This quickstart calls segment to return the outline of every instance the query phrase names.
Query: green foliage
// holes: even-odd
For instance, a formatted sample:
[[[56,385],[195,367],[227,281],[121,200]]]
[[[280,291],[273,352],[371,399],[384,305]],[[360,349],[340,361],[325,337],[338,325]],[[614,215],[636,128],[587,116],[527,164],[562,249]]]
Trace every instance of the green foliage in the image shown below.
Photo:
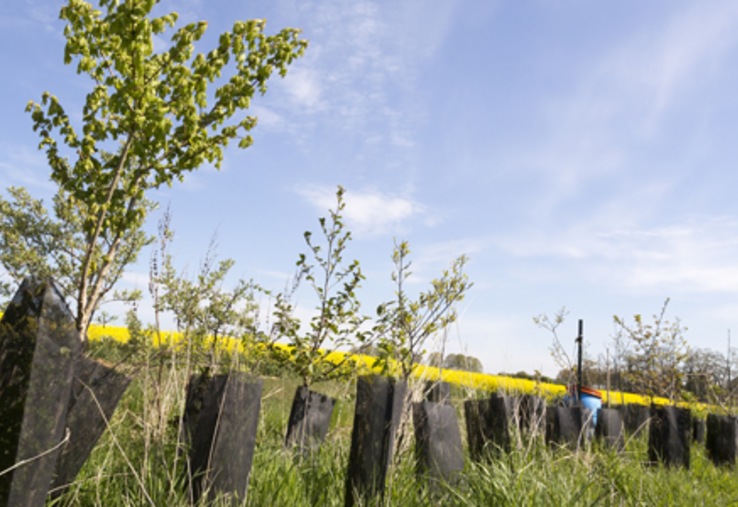
[[[318,382],[349,377],[355,373],[349,360],[333,363],[323,360],[327,355],[341,348],[350,349],[355,343],[364,344],[369,334],[361,329],[368,318],[360,314],[360,303],[355,292],[364,278],[357,260],[343,266],[343,255],[352,234],[346,230],[342,215],[345,205],[343,188],[339,186],[336,195],[337,202],[335,210],[330,210],[330,221],[320,217],[319,221],[325,241],[325,246],[314,244],[311,231],[304,232],[304,238],[317,265],[309,264],[306,255],[301,254],[297,263],[298,269],[297,284],[301,278],[309,282],[319,302],[307,332],[302,332],[300,321],[292,315],[294,310],[289,297],[280,294],[274,302],[277,332],[280,336],[287,339],[287,348],[272,347],[274,357],[301,378],[305,386]]]
[[[480,360],[472,356],[468,356],[461,354],[449,354],[444,361],[444,368],[479,373],[483,373],[484,369]]]
[[[236,338],[251,346],[259,336],[257,328],[258,318],[258,307],[254,294],[262,289],[251,281],[238,280],[231,290],[224,288],[225,280],[234,264],[233,260],[227,259],[217,263],[216,244],[214,237],[194,280],[189,280],[184,273],[177,273],[172,256],[168,251],[166,244],[172,237],[167,224],[160,232],[162,244],[161,251],[163,262],[160,274],[156,269],[152,282],[152,288],[155,292],[155,311],[160,312],[170,312],[174,315],[178,329],[183,335],[193,362],[214,369],[219,366],[231,368],[233,364],[225,365],[222,348],[223,339]],[[230,359],[246,359],[251,362],[257,357],[253,354],[243,357],[228,354]],[[159,296],[159,288],[164,289]]]
[[[118,316],[113,315],[105,311],[99,311],[96,317],[96,323],[104,328],[118,319]]]
[[[406,291],[405,285],[409,276],[411,263],[408,259],[410,252],[409,243],[405,241],[395,245],[392,257],[395,267],[391,278],[396,283],[395,300],[380,306],[377,311],[377,325],[373,331],[379,336],[380,357],[376,364],[385,375],[399,374],[405,381],[409,378],[414,366],[425,352],[423,347],[429,337],[443,330],[457,319],[457,313],[454,305],[463,300],[465,294],[472,286],[463,270],[468,258],[463,255],[452,261],[449,270],[444,270],[441,278],[432,280],[430,289],[420,294],[417,300],[411,300]]]
[[[23,188],[11,187],[7,189],[9,201],[0,196],[0,262],[13,283],[0,282],[0,299],[9,299],[23,278],[30,276],[41,278],[51,276],[55,278],[68,298],[77,299],[78,294],[76,290],[83,282],[84,277],[82,260],[88,247],[86,234],[82,226],[86,216],[86,207],[72,203],[62,188],[55,194],[51,216],[40,200],[35,199]],[[131,227],[123,232],[119,239],[116,255],[108,265],[104,278],[98,278],[101,274],[98,269],[87,271],[87,284],[99,283],[99,288],[93,300],[95,308],[111,296],[113,300],[132,301],[138,296],[137,291],[109,294],[123,273],[126,266],[136,261],[141,249],[153,240],[138,227]],[[103,265],[104,247],[112,238],[104,234],[97,245],[90,253],[93,267]],[[156,206],[145,198],[139,205],[147,214]]]
[[[682,366],[688,355],[689,349],[683,333],[688,329],[682,326],[678,318],[672,323],[664,318],[669,301],[667,298],[660,313],[653,316],[653,324],[646,324],[641,315],[635,315],[633,325],[628,326],[622,318],[614,315],[614,320],[619,329],[632,344],[633,352],[630,356],[625,374],[626,379],[636,388],[638,393],[652,398],[658,396],[667,397],[673,404],[681,400],[680,395],[682,391],[685,378]]]
[[[76,60],[78,74],[87,74],[93,82],[82,112],[82,130],[77,131],[57,98],[45,91],[40,104],[30,101],[26,108],[41,139],[39,149],[45,150],[51,171],[51,179],[58,184],[69,205],[79,209],[80,226],[85,239],[78,284],[75,288],[77,303],[77,329],[83,339],[127,231],[139,230],[148,212],[144,197],[147,191],[182,180],[185,174],[208,162],[220,168],[224,148],[234,139],[242,149],[253,143],[248,133],[256,124],[256,117],[233,119],[235,113],[248,108],[255,92],[265,93],[267,80],[275,71],[284,77],[288,65],[304,53],[308,41],[299,39],[299,29],[286,29],[273,36],[264,35],[265,20],[236,21],[231,32],[220,34],[218,46],[206,55],[194,52],[195,44],[206,32],[207,22],[191,23],[173,32],[169,49],[155,54],[153,40],[175,25],[178,17],[175,12],[158,18],[149,17],[157,0],[100,0],[101,11],[80,0],[71,0],[61,8],[60,18],[66,21],[64,61],[69,64]],[[228,81],[209,95],[208,86],[229,73]],[[105,146],[117,146],[116,155],[106,156]],[[66,154],[75,155],[71,163]]]
[[[440,368],[450,369],[470,372],[483,373],[484,371],[482,363],[478,358],[461,354],[449,354],[445,359],[440,352],[434,352],[428,355],[427,363],[428,365]]]
[[[735,360],[735,354],[729,349],[727,357],[716,351],[705,348],[695,348],[688,351],[688,355],[683,364],[683,371],[686,379],[683,397],[687,396],[694,400],[719,406],[727,413],[735,413],[736,403],[738,396],[738,384],[731,373],[736,371]]]
[[[129,335],[129,340],[123,347],[125,352],[132,355],[137,356],[141,354],[149,341],[146,335],[143,324],[138,317],[136,307],[131,307],[126,313],[125,322]],[[139,357],[130,357],[129,361],[134,362],[130,359],[136,360]]]

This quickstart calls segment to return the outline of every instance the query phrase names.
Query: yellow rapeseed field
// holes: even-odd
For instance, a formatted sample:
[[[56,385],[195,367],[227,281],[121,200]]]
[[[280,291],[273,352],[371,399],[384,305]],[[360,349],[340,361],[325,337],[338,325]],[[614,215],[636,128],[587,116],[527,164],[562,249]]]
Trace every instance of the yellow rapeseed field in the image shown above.
[[[444,369],[422,365],[417,365],[413,373],[416,378],[428,380],[442,380],[466,389],[495,392],[499,391],[517,394],[533,394],[550,399],[564,396],[566,390],[565,386],[503,376]],[[92,325],[88,335],[90,340],[112,339],[121,343],[129,341],[128,329],[120,327]],[[616,404],[633,403],[647,405],[650,401],[645,397],[630,393],[611,391],[603,394],[603,404],[609,400]],[[151,337],[151,344],[157,348],[162,346],[171,347],[183,343],[181,334],[173,332],[161,332],[161,339],[155,332]],[[223,350],[231,353],[235,351],[244,352],[243,342],[230,337],[218,338],[218,346]],[[356,366],[371,371],[375,359],[369,356],[356,355],[350,358]],[[347,354],[340,352],[331,352],[324,359],[335,363],[345,360]],[[699,403],[681,403],[678,405],[701,411],[707,409],[707,405]],[[660,405],[669,404],[669,399],[656,397],[653,402]]]
[[[413,373],[416,378],[427,380],[442,380],[466,389],[495,392],[499,391],[514,394],[532,394],[551,399],[561,397],[566,393],[566,386],[504,376],[444,369],[417,364]],[[89,328],[88,337],[90,341],[111,340],[121,343],[127,343],[131,337],[126,327],[93,325]],[[163,332],[159,333],[147,333],[154,348],[184,346],[183,336],[176,332]],[[636,394],[613,391],[603,391],[603,405],[609,400],[615,404],[649,404],[648,398]],[[222,350],[231,353],[236,352],[244,353],[244,346],[242,341],[229,337],[218,338],[218,347]],[[374,357],[354,354],[350,359],[355,366],[368,372],[373,371]],[[701,403],[687,403],[681,402],[677,405],[701,412],[710,409],[708,405]],[[333,352],[326,355],[325,360],[336,363],[346,360],[346,352]],[[658,405],[666,405],[670,403],[666,398],[656,397],[651,401]],[[278,343],[277,347],[287,347]]]

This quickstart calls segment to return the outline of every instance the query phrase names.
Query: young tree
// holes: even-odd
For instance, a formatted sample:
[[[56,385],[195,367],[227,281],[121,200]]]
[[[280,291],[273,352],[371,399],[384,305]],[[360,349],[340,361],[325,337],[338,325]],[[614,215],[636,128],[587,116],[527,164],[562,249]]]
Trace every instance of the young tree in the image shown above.
[[[683,334],[686,330],[677,318],[673,323],[664,319],[669,301],[667,297],[659,315],[653,315],[654,324],[645,324],[641,315],[634,315],[634,324],[630,327],[619,316],[614,316],[614,321],[623,331],[628,340],[632,343],[633,352],[625,376],[640,393],[650,398],[658,396],[666,397],[673,403],[677,402],[683,389],[685,373],[682,365],[688,356],[689,349]]]
[[[563,323],[568,313],[565,307],[561,307],[551,319],[547,314],[541,314],[533,318],[533,322],[540,328],[547,330],[552,334],[552,343],[549,350],[554,361],[560,369],[557,379],[570,385],[576,382],[576,366],[567,352],[558,335],[558,329]]]
[[[7,273],[12,283],[0,282],[0,299],[8,300],[24,277],[33,276],[41,279],[50,276],[55,277],[66,297],[76,300],[78,294],[76,290],[82,280],[82,260],[86,247],[87,238],[82,227],[83,211],[79,206],[72,205],[62,190],[55,195],[51,217],[41,200],[36,200],[23,188],[9,187],[8,192],[10,200],[5,200],[0,195],[0,263]],[[136,261],[141,249],[152,242],[153,238],[147,236],[140,227],[124,230],[116,255],[110,263],[107,274],[100,285],[95,308],[104,300],[111,301],[110,292],[123,274],[126,266]],[[140,291],[123,291],[114,293],[112,300],[131,302],[137,298]],[[146,214],[155,207],[153,202],[144,199],[140,204]],[[101,249],[95,249],[93,260],[96,264],[100,261]],[[111,321],[110,316],[104,315],[102,321]],[[90,315],[90,321],[94,315],[94,308]]]
[[[425,352],[424,347],[428,338],[444,329],[458,318],[454,305],[463,300],[465,294],[473,285],[463,271],[468,259],[465,254],[452,261],[449,270],[444,270],[442,277],[431,282],[431,289],[421,293],[416,301],[411,300],[407,293],[405,285],[409,276],[411,263],[408,259],[410,253],[409,244],[405,241],[396,244],[392,257],[395,267],[392,278],[396,285],[395,300],[380,306],[378,310],[378,322],[373,332],[379,337],[380,357],[377,364],[385,374],[397,371],[402,380],[407,381],[411,375],[414,365],[419,362]]]
[[[79,260],[80,267],[76,295],[76,327],[81,339],[85,339],[87,329],[128,231],[139,229],[145,220],[147,209],[145,197],[147,191],[181,179],[207,161],[220,168],[224,148],[234,139],[240,148],[247,148],[253,141],[248,133],[256,124],[257,118],[250,116],[233,117],[240,111],[247,109],[255,92],[266,93],[266,81],[275,71],[284,76],[290,63],[303,54],[308,42],[299,38],[299,29],[286,29],[273,36],[264,35],[265,20],[236,21],[232,31],[221,34],[218,46],[206,55],[194,52],[194,45],[206,32],[207,22],[193,23],[174,31],[169,49],[155,53],[153,39],[177,22],[176,12],[153,19],[149,14],[158,0],[100,0],[100,11],[81,0],[70,0],[61,8],[60,17],[68,23],[65,29],[65,64],[77,61],[77,72],[87,74],[93,82],[82,112],[82,130],[78,131],[56,97],[45,91],[40,104],[29,102],[26,110],[31,113],[35,130],[41,137],[40,148],[46,151],[53,181],[59,185],[69,205],[77,208],[85,241]],[[230,73],[228,81],[211,93],[207,92],[210,84],[223,77]],[[105,157],[103,148],[118,147],[114,156]],[[64,153],[58,143],[66,146]]]
[[[345,205],[343,197],[345,190],[339,186],[336,195],[337,202],[335,210],[330,210],[330,220],[318,219],[326,242],[323,246],[314,243],[310,231],[304,233],[305,240],[317,265],[309,264],[306,254],[301,254],[297,263],[299,271],[298,279],[303,279],[309,282],[318,300],[317,312],[311,320],[307,333],[302,331],[300,321],[293,316],[293,307],[289,299],[281,296],[276,298],[275,305],[277,333],[287,339],[287,348],[271,348],[275,358],[287,368],[293,370],[302,380],[304,387],[308,388],[314,383],[345,377],[354,371],[349,367],[349,358],[336,362],[327,362],[326,357],[333,352],[342,348],[346,350],[353,345],[365,346],[368,334],[361,328],[368,318],[360,314],[360,303],[355,292],[364,278],[357,260],[343,266],[343,255],[351,236],[350,231],[344,231],[345,226],[342,215]]]
[[[177,328],[191,344],[195,362],[207,367],[212,371],[221,366],[222,340],[230,338],[240,339],[245,343],[253,339],[257,331],[258,306],[255,300],[255,293],[261,289],[251,281],[238,280],[232,289],[225,288],[225,279],[235,263],[231,258],[216,263],[216,243],[214,237],[194,280],[188,279],[184,273],[176,273],[171,254],[165,253],[161,273],[152,280],[152,286],[157,286],[155,310],[171,312],[175,316]],[[158,295],[158,286],[162,288],[162,294]]]

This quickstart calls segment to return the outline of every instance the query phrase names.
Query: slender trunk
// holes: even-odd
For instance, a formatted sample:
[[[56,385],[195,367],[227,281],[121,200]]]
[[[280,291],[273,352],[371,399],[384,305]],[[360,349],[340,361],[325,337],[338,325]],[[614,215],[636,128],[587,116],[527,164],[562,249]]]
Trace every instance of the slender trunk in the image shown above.
[[[93,234],[89,237],[80,274],[80,283],[78,293],[77,330],[83,343],[86,343],[86,333],[89,323],[91,313],[90,300],[95,298],[88,295],[88,280],[93,256],[107,213],[107,208],[120,181],[125,165],[126,160],[133,140],[133,135],[129,134],[111,183],[105,202],[100,209]],[[101,283],[103,276],[97,279]],[[116,249],[118,245],[114,245]]]

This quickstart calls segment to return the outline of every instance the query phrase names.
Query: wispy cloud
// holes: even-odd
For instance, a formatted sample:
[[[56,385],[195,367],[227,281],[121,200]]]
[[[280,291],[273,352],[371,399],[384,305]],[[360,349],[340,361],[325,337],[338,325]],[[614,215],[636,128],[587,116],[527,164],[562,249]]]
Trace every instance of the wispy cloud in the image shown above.
[[[40,30],[49,34],[53,34],[59,40],[63,40],[61,23],[58,19],[58,15],[60,8],[59,3],[53,3],[53,6],[48,3],[33,1],[35,0],[18,0],[13,3],[14,9],[7,9],[2,8],[2,15],[0,15],[0,26],[5,28],[16,29],[20,28],[29,29],[36,31]]]
[[[447,270],[453,261],[463,255],[467,256],[470,262],[474,262],[475,254],[481,252],[487,248],[489,242],[483,239],[468,238],[466,239],[451,240],[426,244],[410,244],[412,267],[412,275],[407,281],[412,285],[426,285],[432,280],[441,277],[443,270]]]
[[[282,116],[299,117],[303,125],[307,117],[319,114],[322,122],[363,135],[367,142],[375,142],[380,138],[383,143],[402,148],[415,146],[411,127],[423,113],[415,109],[413,98],[417,93],[417,69],[440,48],[452,24],[457,2],[440,2],[432,9],[424,2],[411,1],[399,6],[367,0],[321,0],[309,2],[281,2],[303,30],[303,35],[310,40],[310,46],[304,57],[291,67],[285,79],[273,83],[285,91],[289,100],[269,105]],[[289,130],[289,121],[280,126]]]
[[[427,225],[433,225],[437,219],[427,207],[407,196],[381,192],[372,190],[362,191],[348,190],[344,197],[346,205],[344,214],[351,227],[356,233],[366,236],[371,236],[401,232],[409,229],[411,223],[415,223],[419,220]],[[335,209],[335,188],[330,187],[313,186],[295,190],[320,212],[326,214],[328,209]]]
[[[738,41],[738,3],[726,1],[694,4],[666,18],[661,26],[649,26],[640,33],[632,34],[603,56],[582,75],[570,94],[549,101],[545,120],[550,126],[550,134],[520,154],[519,165],[533,170],[548,180],[547,191],[537,202],[536,212],[546,214],[579,193],[589,180],[618,174],[620,179],[635,177],[639,168],[634,154],[670,126],[667,116],[675,110],[694,105],[683,98],[718,75],[725,57]]]
[[[677,224],[651,228],[621,228],[603,229],[590,224],[588,228],[574,227],[564,231],[527,231],[523,234],[494,238],[495,246],[515,258],[540,259],[546,270],[558,273],[560,277],[570,276],[572,268],[592,282],[627,292],[669,294],[684,292],[738,292],[738,222],[724,217],[694,216]]]
[[[258,117],[258,124],[260,128],[264,127],[268,129],[272,128],[277,129],[281,128],[284,124],[283,117],[271,109],[260,105],[250,107],[249,114]]]
[[[3,155],[0,159],[0,172],[3,176],[2,180],[5,186],[18,185],[37,187],[47,190],[51,190],[56,187],[49,179],[49,172],[46,159],[44,153],[38,151],[34,151],[25,146],[13,146],[4,144],[0,146],[0,151]]]
[[[729,0],[715,3],[697,5],[691,4],[689,8],[674,17],[663,32],[656,37],[643,36],[643,44],[639,42],[611,62],[609,73],[622,78],[625,82],[640,86],[652,99],[650,112],[645,115],[646,123],[657,122],[659,114],[677,102],[679,94],[696,83],[714,77],[727,50],[734,46],[738,40],[738,4]],[[639,49],[648,48],[645,52]]]
[[[326,106],[322,99],[322,85],[320,77],[318,73],[315,69],[302,67],[296,67],[289,75],[289,79],[285,79],[283,87],[286,91],[290,100],[294,104],[308,112],[319,110],[325,108]]]

